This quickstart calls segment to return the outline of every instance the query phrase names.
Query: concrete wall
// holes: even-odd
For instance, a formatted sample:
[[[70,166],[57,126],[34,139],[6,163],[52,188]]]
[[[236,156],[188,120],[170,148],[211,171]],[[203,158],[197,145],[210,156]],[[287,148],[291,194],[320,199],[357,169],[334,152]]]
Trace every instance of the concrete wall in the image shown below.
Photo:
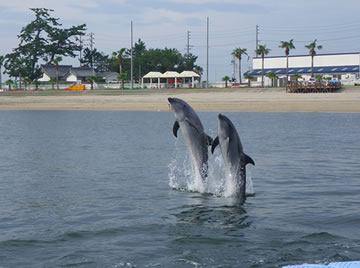
[[[356,65],[360,65],[360,54],[340,54],[338,55],[318,55],[314,57],[314,67],[329,66],[333,66]],[[289,68],[300,67],[311,67],[311,56],[289,56]],[[264,65],[264,69],[273,68],[286,68],[286,56],[282,57],[271,57],[265,58]],[[262,69],[262,58],[253,58],[253,69]]]

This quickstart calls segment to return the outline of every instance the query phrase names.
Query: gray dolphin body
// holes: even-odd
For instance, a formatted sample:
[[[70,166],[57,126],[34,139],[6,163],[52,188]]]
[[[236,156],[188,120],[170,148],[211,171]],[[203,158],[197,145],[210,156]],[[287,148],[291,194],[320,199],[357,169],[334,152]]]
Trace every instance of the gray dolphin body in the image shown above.
[[[220,149],[223,157],[226,168],[228,168],[231,176],[235,181],[236,185],[236,196],[242,204],[245,199],[246,177],[246,165],[250,163],[255,165],[254,161],[247,155],[243,152],[243,148],[238,134],[233,124],[230,119],[223,115],[219,114],[218,117],[218,135],[215,139],[212,145],[211,151],[213,152],[217,145],[220,145]]]
[[[207,177],[208,171],[208,148],[212,143],[212,138],[206,135],[202,124],[199,118],[196,113],[191,106],[184,101],[180,99],[176,98],[168,98],[170,105],[171,109],[175,115],[175,122],[173,126],[173,133],[176,138],[177,134],[179,128],[180,128],[188,149],[190,153],[196,168],[199,172],[199,173],[203,180]]]

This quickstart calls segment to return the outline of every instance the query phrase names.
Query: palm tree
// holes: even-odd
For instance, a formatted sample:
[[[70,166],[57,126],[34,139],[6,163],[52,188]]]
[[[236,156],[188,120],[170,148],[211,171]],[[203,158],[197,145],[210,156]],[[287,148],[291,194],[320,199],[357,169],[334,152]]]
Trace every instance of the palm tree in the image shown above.
[[[291,76],[291,77],[296,79],[297,84],[298,83],[298,79],[302,78],[302,76],[300,74],[296,73]]]
[[[4,59],[4,56],[0,56],[0,89],[2,89],[2,72],[1,71]]]
[[[316,45],[317,40],[316,38],[313,42],[308,45],[305,45],[306,48],[309,49],[309,54],[311,57],[311,77],[314,77],[313,73],[314,57],[316,54],[316,49],[320,50],[321,48],[322,50],[322,46],[320,45]]]
[[[126,50],[125,48],[121,48],[119,51],[115,52],[112,53],[113,57],[116,58],[117,56],[119,63],[119,73],[120,75],[123,71],[123,64],[124,54]]]
[[[242,55],[248,55],[246,51],[248,50],[246,48],[242,49],[244,48],[236,48],[232,51],[232,55],[237,58],[238,58],[239,62],[238,71],[239,69],[239,83],[243,82],[241,80],[241,61]]]
[[[6,86],[7,84],[9,88],[9,92],[11,90],[11,86],[13,83],[14,82],[10,79],[5,82],[6,84]]]
[[[118,57],[119,65],[119,75],[119,79],[121,79],[122,83],[122,88],[124,88],[124,79],[125,75],[122,76],[123,70],[123,64],[124,54],[126,50],[125,48],[121,48],[119,51],[115,52],[112,53],[113,57]],[[122,78],[120,78],[120,77],[124,77]],[[127,78],[127,73],[126,76]]]
[[[127,78],[127,74],[125,71],[124,73],[120,73],[118,77],[118,79],[122,81],[121,86],[122,89],[124,89],[124,80],[128,79]]]
[[[289,42],[285,41],[281,41],[280,45],[278,46],[281,48],[285,48],[286,62],[286,82],[285,86],[287,86],[288,82],[288,59],[289,53],[291,49],[295,49],[295,46],[293,44],[293,40],[292,38]]]
[[[265,55],[269,54],[270,50],[270,49],[265,46],[267,45],[259,45],[257,49],[255,51],[256,55],[261,55],[262,61],[262,80],[261,84],[263,88],[264,86],[264,59]]]
[[[266,74],[267,77],[271,79],[271,87],[275,86],[274,85],[274,80],[278,78],[278,77],[275,72],[270,72]]]
[[[52,78],[50,78],[49,82],[50,82],[52,86],[52,90],[54,91],[54,84],[56,83],[56,79]]]
[[[38,80],[34,80],[33,82],[36,88],[34,89],[38,91],[39,90],[39,86],[40,82]]]
[[[56,66],[56,78],[57,90],[59,90],[59,64],[62,60],[62,57],[59,56],[57,57],[52,61]]]
[[[230,79],[230,77],[228,76],[224,76],[222,79],[222,81],[225,81],[225,88],[229,87],[228,86],[228,82]]]
[[[24,90],[27,90],[27,86],[30,86],[31,82],[31,79],[27,77],[24,77],[23,82],[24,80]]]
[[[94,75],[90,75],[92,76],[88,76],[87,79],[88,80],[90,81],[91,85],[91,90],[93,90],[93,83],[97,81],[98,77]]]
[[[199,82],[201,88],[201,79],[203,72],[203,68],[200,66],[195,66],[194,68],[194,72],[198,74],[200,76],[199,78]]]
[[[243,77],[248,80],[248,87],[251,87],[251,80],[255,79],[254,78],[254,76],[250,74],[248,74]]]

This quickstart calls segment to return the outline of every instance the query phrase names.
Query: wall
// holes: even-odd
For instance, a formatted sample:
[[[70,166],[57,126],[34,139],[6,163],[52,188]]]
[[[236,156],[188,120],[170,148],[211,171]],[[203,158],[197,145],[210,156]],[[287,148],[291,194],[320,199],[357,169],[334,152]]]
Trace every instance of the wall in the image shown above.
[[[360,54],[348,54],[318,55],[314,57],[314,67],[329,66],[333,66],[356,65],[360,65]],[[311,56],[289,56],[289,68],[300,67],[311,67]],[[282,57],[271,57],[265,58],[264,65],[264,69],[275,68],[286,68],[286,56]],[[262,58],[253,58],[253,69],[262,69]]]

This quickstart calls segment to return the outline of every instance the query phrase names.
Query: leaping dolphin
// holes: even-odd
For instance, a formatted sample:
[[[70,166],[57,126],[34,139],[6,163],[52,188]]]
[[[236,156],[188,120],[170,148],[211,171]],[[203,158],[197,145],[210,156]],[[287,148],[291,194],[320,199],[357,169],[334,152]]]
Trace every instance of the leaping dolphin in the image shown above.
[[[175,115],[175,122],[173,126],[173,133],[176,138],[177,134],[179,128],[180,128],[188,149],[195,165],[195,167],[202,179],[205,180],[208,174],[208,148],[212,143],[212,138],[205,134],[203,126],[199,118],[196,113],[190,105],[183,100],[178,98],[168,98],[169,104],[171,109]]]
[[[220,145],[220,149],[223,157],[226,168],[229,170],[231,178],[235,181],[236,189],[235,195],[239,200],[239,202],[243,203],[245,199],[246,177],[246,165],[250,163],[251,164],[255,165],[255,162],[251,158],[243,152],[243,148],[238,134],[235,127],[229,118],[219,113],[218,118],[218,135],[213,142],[211,150],[212,154],[217,145]]]

